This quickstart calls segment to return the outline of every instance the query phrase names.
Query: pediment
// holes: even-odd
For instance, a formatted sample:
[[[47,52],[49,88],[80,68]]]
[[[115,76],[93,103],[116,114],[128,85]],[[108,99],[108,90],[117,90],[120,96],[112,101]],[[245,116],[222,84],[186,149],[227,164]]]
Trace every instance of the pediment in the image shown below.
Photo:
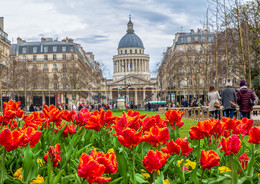
[[[137,75],[128,75],[126,76],[121,78],[111,83],[111,85],[123,85],[127,84],[128,86],[128,84],[133,85],[153,85],[153,83],[152,83],[148,80],[141,77]]]

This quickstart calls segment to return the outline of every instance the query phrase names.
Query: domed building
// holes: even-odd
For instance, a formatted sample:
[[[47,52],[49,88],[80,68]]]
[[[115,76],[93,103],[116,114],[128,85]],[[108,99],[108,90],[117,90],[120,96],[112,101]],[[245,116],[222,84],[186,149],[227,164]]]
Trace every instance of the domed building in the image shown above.
[[[127,26],[127,33],[123,36],[119,42],[117,50],[117,55],[113,56],[113,80],[107,81],[107,87],[110,92],[110,101],[115,102],[118,98],[118,88],[121,87],[122,89],[121,95],[129,105],[141,106],[142,107],[145,101],[154,100],[156,96],[156,80],[150,78],[149,63],[149,55],[144,53],[145,48],[143,43],[139,36],[134,32],[133,24],[130,16]]]

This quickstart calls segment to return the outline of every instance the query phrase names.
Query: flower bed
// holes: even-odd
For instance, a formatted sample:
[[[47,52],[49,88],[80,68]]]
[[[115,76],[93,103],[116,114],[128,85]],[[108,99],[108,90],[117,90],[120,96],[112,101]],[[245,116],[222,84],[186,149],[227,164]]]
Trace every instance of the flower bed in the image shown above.
[[[19,108],[21,103],[10,101],[4,104],[4,111],[0,118],[0,152],[1,156],[0,175],[0,183],[12,184],[43,183],[55,184],[60,183],[120,183],[124,184],[133,183],[154,183],[158,184],[165,183],[255,183],[259,182],[259,159],[260,127],[252,127],[253,120],[247,119],[240,120],[225,118],[221,121],[210,119],[199,122],[190,128],[188,137],[179,137],[179,131],[184,124],[182,120],[183,112],[170,110],[165,113],[165,120],[158,115],[147,116],[131,110],[118,116],[113,116],[112,112],[102,110],[90,112],[86,109],[82,109],[79,113],[59,110],[54,106],[43,106],[43,113],[35,112],[25,116]]]

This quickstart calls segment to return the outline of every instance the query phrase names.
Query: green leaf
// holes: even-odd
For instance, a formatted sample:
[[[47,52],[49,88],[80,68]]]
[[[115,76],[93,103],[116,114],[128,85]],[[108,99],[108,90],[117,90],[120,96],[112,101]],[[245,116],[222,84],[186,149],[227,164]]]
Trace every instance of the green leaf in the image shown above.
[[[28,144],[24,153],[23,166],[22,172],[23,176],[23,181],[27,182],[33,180],[31,179],[35,179],[37,176],[37,168],[39,167],[35,167],[35,160],[33,158],[33,152],[31,151],[30,144]]]
[[[247,177],[248,176],[253,177],[254,167],[253,166],[255,161],[254,146],[251,142],[252,148],[252,155],[249,160],[246,170]]]
[[[163,170],[160,174],[160,175],[156,181],[155,184],[162,184],[164,179]]]
[[[168,176],[167,177],[167,178],[170,184],[175,184],[173,180]]]
[[[53,170],[53,166],[50,158],[49,157],[48,155],[47,159],[48,173],[47,174],[48,176],[47,183],[50,184],[52,183],[52,178]]]
[[[164,168],[163,172],[166,172],[170,165],[174,162],[175,158],[176,157],[172,157],[170,161],[168,161]]]
[[[115,184],[119,182],[123,177],[118,177],[120,178],[114,179],[114,180],[109,183],[111,184]]]
[[[200,182],[197,176],[197,172],[198,168],[196,167],[191,173],[191,179],[193,180],[194,184],[199,184]]]
[[[128,172],[128,168],[129,170],[128,165],[127,158],[125,152],[126,151],[122,151],[120,154],[118,151],[115,151],[116,156],[118,164],[118,168],[119,172],[122,177],[125,177]],[[116,150],[115,148],[114,150]]]
[[[7,179],[4,180],[4,183],[7,184],[26,184],[26,183],[18,179],[16,179],[10,176],[8,176]]]
[[[207,183],[209,184],[217,184],[228,179],[229,179],[233,178],[229,175],[225,175],[223,176],[216,178],[218,179],[214,178],[211,178],[211,180],[214,180]]]
[[[56,184],[60,181],[61,177],[61,175],[63,172],[63,171],[62,169],[54,179],[52,183],[52,184]]]
[[[146,181],[144,176],[138,173],[135,173],[136,180],[137,182],[142,184],[143,183],[148,183],[150,182]]]

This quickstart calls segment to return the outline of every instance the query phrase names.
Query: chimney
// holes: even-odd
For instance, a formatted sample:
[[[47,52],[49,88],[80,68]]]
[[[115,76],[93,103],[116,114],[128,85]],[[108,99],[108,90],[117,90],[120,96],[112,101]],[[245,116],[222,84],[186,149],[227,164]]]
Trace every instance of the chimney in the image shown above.
[[[26,42],[27,41],[23,40],[19,37],[17,37],[17,44],[22,44]]]
[[[191,34],[194,34],[194,30],[192,28],[190,31]]]
[[[4,32],[4,17],[0,17],[0,30],[1,28]]]
[[[197,32],[198,33],[202,32],[201,31],[198,27]]]
[[[42,37],[41,40],[41,42],[45,43],[46,41],[46,39]]]

